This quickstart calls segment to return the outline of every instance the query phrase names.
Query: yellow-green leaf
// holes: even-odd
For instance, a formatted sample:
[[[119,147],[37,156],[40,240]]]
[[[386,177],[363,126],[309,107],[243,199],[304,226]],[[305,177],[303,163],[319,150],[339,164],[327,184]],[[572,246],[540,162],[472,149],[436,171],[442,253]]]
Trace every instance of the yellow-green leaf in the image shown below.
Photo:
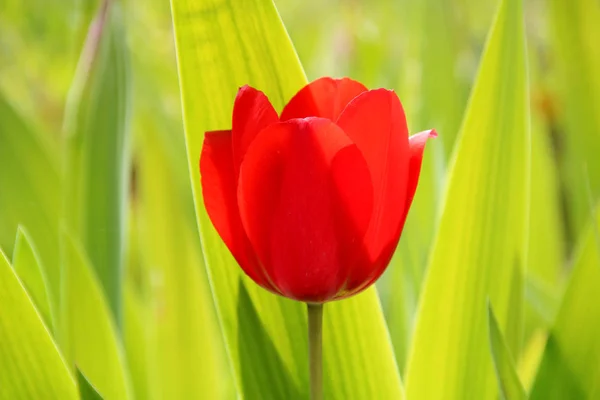
[[[45,399],[52,398],[69,400],[78,398],[76,385],[50,334],[32,302],[4,254],[0,250],[0,398],[13,400]]]
[[[229,356],[236,388],[242,397],[267,399],[304,398],[308,392],[306,317],[305,305],[271,295],[245,277],[214,230],[204,210],[200,187],[198,164],[204,131],[230,128],[233,101],[238,87],[249,84],[264,91],[279,110],[306,81],[302,68],[271,0],[254,0],[233,4],[209,0],[172,0],[172,5],[189,164],[206,265]],[[402,398],[402,388],[388,335],[375,291],[371,289],[357,298],[326,306],[324,335],[325,397],[329,399]]]
[[[486,297],[493,301],[502,330],[508,333],[507,340],[513,352],[518,352],[521,309],[511,310],[517,292],[523,291],[522,280],[514,280],[514,269],[525,265],[527,187],[529,171],[529,137],[527,77],[522,7],[521,0],[503,0],[500,6],[483,54],[479,71],[448,173],[448,181],[439,228],[433,247],[422,293],[407,373],[407,397],[422,399],[457,398],[493,398],[496,390],[490,353],[485,351],[487,324]]]

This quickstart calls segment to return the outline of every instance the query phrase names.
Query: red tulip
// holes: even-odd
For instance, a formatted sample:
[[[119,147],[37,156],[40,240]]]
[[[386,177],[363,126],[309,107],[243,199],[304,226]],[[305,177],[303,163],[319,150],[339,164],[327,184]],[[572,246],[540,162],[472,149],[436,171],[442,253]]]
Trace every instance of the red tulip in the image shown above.
[[[252,87],[244,86],[238,92],[233,108],[232,130],[206,132],[200,162],[204,201],[209,216],[217,231],[245,273],[259,285],[277,294],[300,301],[319,303],[351,296],[367,288],[384,272],[396,247],[417,186],[425,144],[428,138],[437,135],[432,129],[409,137],[404,112],[396,93],[385,89],[367,90],[361,83],[348,79],[321,78],[307,85],[292,98],[279,116],[265,95]]]

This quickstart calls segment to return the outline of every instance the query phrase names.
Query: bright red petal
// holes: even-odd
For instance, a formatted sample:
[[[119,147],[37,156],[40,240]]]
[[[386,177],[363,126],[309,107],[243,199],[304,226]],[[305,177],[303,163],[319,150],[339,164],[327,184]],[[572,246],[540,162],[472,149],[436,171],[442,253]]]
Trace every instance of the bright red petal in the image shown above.
[[[250,278],[260,285],[269,290],[276,292],[267,277],[261,269],[243,228],[239,215],[236,192],[237,184],[235,177],[232,149],[232,138],[231,131],[206,132],[200,160],[200,167],[201,181],[204,203],[210,218],[217,231],[240,266]]]
[[[329,119],[335,121],[349,102],[361,93],[367,91],[366,87],[360,83],[348,78],[336,79],[327,77],[323,77],[310,83],[300,90],[289,102],[284,108],[281,114],[281,120],[284,121],[295,118],[314,117],[320,117]]]
[[[242,222],[259,258],[273,280],[274,284],[285,296],[303,301],[320,302],[332,299],[346,280],[349,265],[364,257],[361,243],[369,222],[372,209],[372,188],[369,171],[361,153],[344,132],[332,122],[319,118],[308,118],[275,124],[264,130],[252,143],[242,163],[238,194]]]
[[[362,93],[351,102],[340,116],[337,123],[356,144],[363,154],[370,170],[374,191],[373,216],[364,240],[372,264],[367,268],[355,268],[345,290],[352,291],[369,281],[371,277],[380,274],[387,267],[400,236],[399,226],[403,223],[406,200],[406,190],[408,178],[409,155],[408,131],[404,112],[397,96],[393,91],[379,89]]]
[[[259,132],[269,125],[279,121],[277,113],[264,93],[246,85],[239,89],[234,103],[232,123],[233,155],[234,168],[237,176],[243,157],[249,146]]]

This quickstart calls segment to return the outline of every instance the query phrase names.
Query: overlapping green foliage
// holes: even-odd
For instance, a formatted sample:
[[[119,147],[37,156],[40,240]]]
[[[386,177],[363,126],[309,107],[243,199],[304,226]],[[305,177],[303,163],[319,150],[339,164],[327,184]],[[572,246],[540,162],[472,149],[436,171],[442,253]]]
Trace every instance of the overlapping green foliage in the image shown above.
[[[600,286],[599,202],[600,90],[599,4],[594,0],[527,2],[520,0],[380,0],[365,2],[326,2],[315,0],[248,0],[226,3],[212,0],[150,0],[142,4],[129,0],[46,2],[7,0],[0,5],[0,399],[58,398],[151,399],[189,398],[304,399],[308,397],[306,317],[303,306],[264,292],[242,274],[211,225],[202,206],[197,165],[204,131],[230,127],[232,102],[238,86],[248,83],[266,92],[278,109],[308,80],[325,75],[348,75],[372,87],[387,86],[399,92],[412,132],[435,127],[440,136],[426,151],[419,189],[392,266],[377,286],[358,297],[326,305],[324,340],[325,399],[468,398],[596,398],[600,393],[600,308],[596,294]]]

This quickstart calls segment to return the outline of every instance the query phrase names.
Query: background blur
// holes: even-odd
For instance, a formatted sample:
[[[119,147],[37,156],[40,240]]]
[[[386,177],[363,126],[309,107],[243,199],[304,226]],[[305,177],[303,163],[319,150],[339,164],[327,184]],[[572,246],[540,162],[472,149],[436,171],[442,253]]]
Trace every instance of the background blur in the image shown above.
[[[129,139],[105,145],[126,146],[125,178],[117,171],[99,173],[87,189],[89,215],[104,208],[101,186],[108,181],[123,184],[127,201],[119,215],[126,217],[122,233],[110,232],[112,213],[103,213],[95,223],[66,222],[77,233],[92,263],[107,257],[122,258],[125,281],[119,290],[126,305],[116,321],[122,331],[134,392],[141,398],[183,398],[196,390],[228,398],[234,395],[202,257],[192,199],[185,147],[170,6],[167,0],[126,1],[122,2],[123,33],[115,38],[126,43],[127,73],[114,81],[120,84],[115,90],[128,90],[130,111],[122,120],[124,129],[131,129]],[[435,127],[440,136],[428,146],[420,186],[394,262],[377,285],[400,370],[404,371],[419,294],[436,225],[447,170],[486,38],[498,5],[496,0],[362,0],[334,1],[312,0],[275,0],[276,5],[310,81],[321,76],[349,76],[371,87],[395,88],[405,108],[411,133]],[[579,238],[588,226],[600,194],[600,68],[600,31],[587,21],[586,8],[558,0],[530,0],[524,1],[529,72],[532,142],[529,245],[525,293],[524,349],[541,353],[547,328],[552,322],[568,278]],[[64,207],[60,187],[72,187],[61,171],[68,169],[79,146],[70,136],[71,115],[82,83],[75,76],[79,59],[88,57],[82,51],[91,20],[98,11],[98,2],[86,0],[0,0],[0,248],[14,261],[16,227],[21,223],[43,260],[57,258],[59,244],[43,232],[60,223],[39,217],[41,202],[56,210]],[[93,245],[122,234],[125,239],[111,254],[94,254]],[[11,146],[7,132],[30,132],[36,143]],[[535,373],[517,362],[525,386]],[[99,114],[89,123],[92,130],[112,117]],[[81,310],[81,322],[95,317]],[[108,308],[114,312],[115,301],[108,295]],[[209,377],[197,379],[200,370]],[[46,317],[52,320],[52,305]]]

